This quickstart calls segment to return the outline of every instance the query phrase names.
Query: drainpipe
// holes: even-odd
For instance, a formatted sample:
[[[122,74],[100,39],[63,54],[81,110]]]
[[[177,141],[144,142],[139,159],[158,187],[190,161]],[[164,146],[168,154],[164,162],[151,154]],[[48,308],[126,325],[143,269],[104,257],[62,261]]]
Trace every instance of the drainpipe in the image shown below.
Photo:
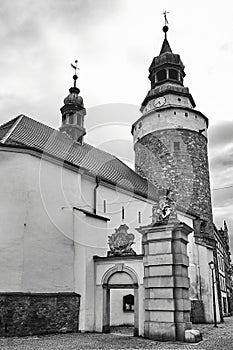
[[[99,176],[96,176],[96,186],[94,188],[94,201],[93,210],[94,214],[96,214],[97,208],[97,188],[99,187],[100,183],[101,180]]]

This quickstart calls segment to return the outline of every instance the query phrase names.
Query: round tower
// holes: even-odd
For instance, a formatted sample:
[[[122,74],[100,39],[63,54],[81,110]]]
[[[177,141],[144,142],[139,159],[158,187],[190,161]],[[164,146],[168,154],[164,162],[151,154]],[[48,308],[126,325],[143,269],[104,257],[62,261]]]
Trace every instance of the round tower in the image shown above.
[[[154,57],[149,69],[149,78],[151,87],[141,106],[142,116],[132,125],[132,132],[134,140],[135,160],[135,166],[136,172],[157,186],[165,190],[169,190],[178,205],[189,211],[197,213],[203,220],[201,224],[201,231],[212,235],[212,229],[213,225],[208,162],[207,141],[208,118],[195,108],[195,102],[187,87],[182,84],[185,76],[184,66],[179,55],[173,53],[167,39],[168,26],[164,25],[163,29],[165,36],[159,56]]]
[[[83,143],[83,137],[86,133],[84,126],[84,117],[86,113],[83,102],[83,97],[79,96],[80,90],[76,86],[76,84],[78,77],[76,73],[77,67],[77,59],[75,62],[76,65],[70,64],[75,69],[75,73],[73,77],[74,82],[74,86],[69,89],[69,94],[64,100],[64,105],[60,110],[62,114],[62,124],[59,130],[67,134],[75,141],[81,144]]]

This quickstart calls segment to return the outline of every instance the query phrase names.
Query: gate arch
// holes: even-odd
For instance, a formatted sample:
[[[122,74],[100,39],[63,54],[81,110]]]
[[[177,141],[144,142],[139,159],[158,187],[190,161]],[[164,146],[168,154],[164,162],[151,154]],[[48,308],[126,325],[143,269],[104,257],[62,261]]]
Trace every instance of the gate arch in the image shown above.
[[[134,302],[135,306],[134,311],[134,336],[138,335],[139,320],[138,317],[138,290],[139,280],[137,275],[135,271],[131,268],[122,264],[118,264],[106,271],[102,279],[103,295],[103,326],[102,330],[105,334],[110,332],[110,289],[134,289]]]

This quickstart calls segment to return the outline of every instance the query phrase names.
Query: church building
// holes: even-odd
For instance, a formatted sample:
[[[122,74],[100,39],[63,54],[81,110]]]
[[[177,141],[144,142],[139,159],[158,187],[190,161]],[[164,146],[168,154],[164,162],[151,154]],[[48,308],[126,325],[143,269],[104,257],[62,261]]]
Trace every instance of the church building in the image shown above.
[[[145,323],[158,321],[147,318],[150,312],[147,308],[149,295],[145,281],[145,271],[151,271],[156,269],[144,269],[146,248],[142,232],[152,221],[162,197],[175,204],[178,219],[189,231],[187,246],[187,263],[180,267],[180,278],[188,269],[188,276],[183,287],[187,292],[187,310],[191,309],[191,322],[213,323],[213,292],[209,262],[215,259],[213,252],[215,245],[209,177],[207,128],[209,124],[207,117],[197,110],[194,100],[188,88],[184,86],[185,71],[180,56],[173,53],[167,38],[168,27],[164,25],[164,38],[159,55],[153,58],[149,71],[150,89],[142,103],[141,116],[132,126],[135,155],[135,172],[115,156],[85,143],[85,120],[88,116],[77,83],[77,74],[73,76],[74,82],[61,108],[61,127],[57,130],[27,116],[20,115],[0,126],[0,199],[0,336],[25,335],[58,332],[69,332],[86,331],[109,332],[113,325],[134,325],[134,335],[146,336]],[[163,266],[158,272],[156,283],[171,280],[174,276]],[[217,292],[216,292],[217,319],[220,320]],[[170,303],[167,303],[166,315],[171,315]],[[159,211],[169,217],[164,206]],[[160,242],[155,247],[156,255],[159,250]],[[163,312],[164,323],[168,322]],[[162,254],[169,254],[165,249]]]

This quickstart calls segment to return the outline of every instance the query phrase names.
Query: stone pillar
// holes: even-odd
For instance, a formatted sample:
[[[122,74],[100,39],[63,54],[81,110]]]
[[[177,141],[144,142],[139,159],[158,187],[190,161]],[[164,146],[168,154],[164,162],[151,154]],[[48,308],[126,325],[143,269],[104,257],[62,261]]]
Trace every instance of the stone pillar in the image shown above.
[[[145,337],[155,340],[164,341],[184,341],[185,337],[185,330],[191,328],[190,316],[191,306],[189,298],[189,288],[188,267],[189,263],[187,253],[188,234],[193,230],[186,223],[176,222],[165,225],[160,223],[155,223],[144,227],[140,227],[138,230],[143,236],[142,240],[144,248],[144,259],[143,257],[144,271],[145,303]]]

